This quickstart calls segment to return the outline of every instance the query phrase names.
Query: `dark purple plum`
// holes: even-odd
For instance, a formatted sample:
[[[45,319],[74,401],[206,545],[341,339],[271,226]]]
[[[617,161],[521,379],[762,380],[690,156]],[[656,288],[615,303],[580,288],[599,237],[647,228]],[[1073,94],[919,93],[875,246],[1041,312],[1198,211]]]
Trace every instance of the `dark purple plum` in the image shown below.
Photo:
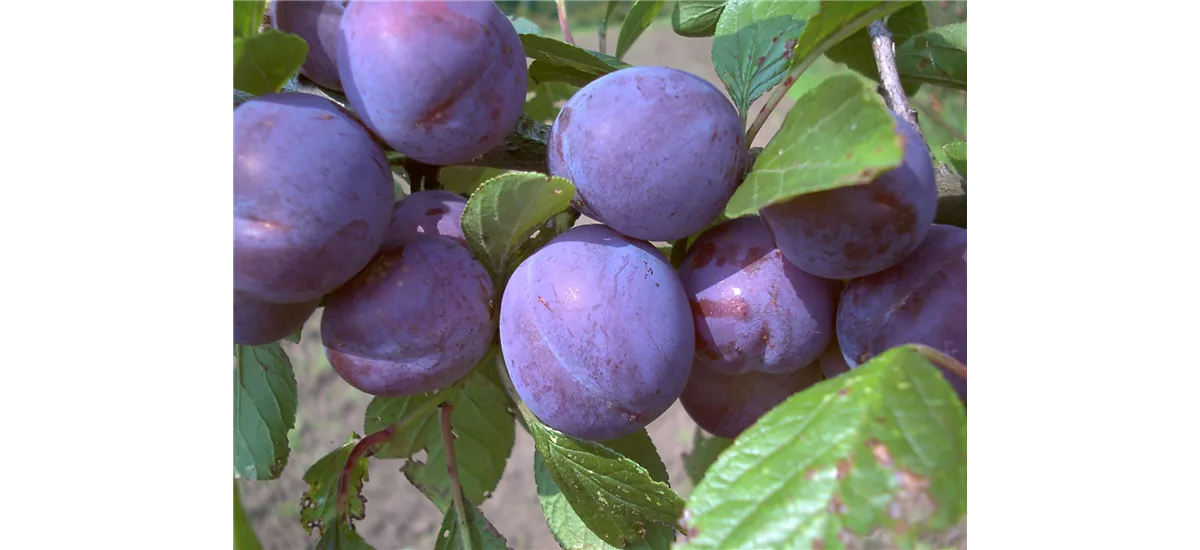
[[[320,304],[320,298],[308,302],[292,304],[274,304],[261,301],[234,291],[234,344],[257,346],[277,341],[291,334],[305,323]]]
[[[817,359],[821,371],[827,380],[851,370],[851,367],[847,364],[835,337],[826,349]]]
[[[752,371],[783,375],[813,362],[834,337],[834,324],[840,283],[805,273],[785,260],[758,216],[747,216],[724,222],[708,230],[697,239],[679,268],[679,277],[688,295],[696,330],[696,362],[720,373],[737,374]]]
[[[345,283],[365,266],[380,247],[390,219],[394,197],[393,178],[383,151],[362,127],[331,101],[310,94],[286,93],[255,97],[234,110],[234,289],[268,303],[300,303],[319,298]]]
[[[464,164],[495,146],[514,128],[525,103],[528,77],[525,53],[514,26],[493,2],[463,1],[422,1],[414,2],[351,2],[342,19],[338,44],[338,70],[346,96],[358,115],[392,148],[410,158],[432,165]]]
[[[793,395],[823,380],[823,375],[817,364],[811,363],[786,374],[772,374],[753,371],[735,375],[723,374],[697,363],[693,365],[692,373],[680,400],[685,410],[698,426],[713,435],[733,439],[755,423],[765,414]]]
[[[569,179],[577,187],[573,204],[583,213],[628,236],[649,241],[669,241],[692,235],[707,226],[723,209],[739,183],[748,159],[743,126],[732,103],[713,85],[691,73],[664,67],[642,66],[614,71],[584,86],[570,98],[554,120],[548,145],[548,163],[551,174]]]
[[[904,143],[904,160],[900,166],[879,176],[869,184],[845,187],[803,195],[762,209],[760,213],[773,236],[775,243],[789,261],[807,273],[830,279],[852,279],[881,271],[901,261],[919,245],[932,224],[937,206],[937,193],[934,172],[925,144],[912,126],[894,114],[898,132]]]
[[[427,190],[412,193],[395,204],[390,225],[385,237],[385,245],[398,243],[409,236],[417,234],[434,234],[444,236],[466,246],[467,242],[462,227],[461,218],[468,199],[457,194],[442,190]]]
[[[304,39],[308,46],[307,57],[299,72],[321,86],[340,91],[342,90],[337,68],[337,56],[336,52],[340,21],[345,9],[343,1],[287,0],[271,0],[270,5],[271,23],[273,27],[283,32],[295,34]]]
[[[603,225],[576,226],[551,240],[517,267],[506,287],[500,307],[500,339],[508,371],[519,397],[542,422],[573,437],[596,441],[614,440],[642,429],[665,412],[680,395],[690,374],[695,342],[690,313],[684,289],[667,259],[647,242],[630,239]]]
[[[938,224],[932,227],[920,246],[900,263],[884,271],[849,281],[842,295],[837,316],[837,338],[846,362],[854,368],[890,348],[911,343],[920,343],[939,350],[963,363],[967,364],[967,230],[958,227]],[[966,380],[942,368],[946,379],[966,402]]]
[[[370,395],[389,397],[413,395],[446,387],[468,373],[486,354],[496,327],[493,311],[494,289],[488,272],[466,248],[447,238],[436,235],[413,235],[400,246],[384,248],[361,273],[329,296],[322,318],[321,330],[327,356],[334,370],[350,385]]]

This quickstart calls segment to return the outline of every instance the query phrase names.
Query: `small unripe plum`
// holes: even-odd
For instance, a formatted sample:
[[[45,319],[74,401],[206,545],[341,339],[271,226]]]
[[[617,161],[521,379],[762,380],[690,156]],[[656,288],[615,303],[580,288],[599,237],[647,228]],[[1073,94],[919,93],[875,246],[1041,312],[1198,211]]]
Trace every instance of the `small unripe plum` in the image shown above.
[[[463,1],[394,1],[390,2],[350,2],[341,23],[338,45],[338,71],[348,100],[358,115],[392,148],[410,158],[431,165],[464,164],[500,143],[515,126],[524,106],[528,81],[526,57],[517,33],[512,24],[493,2]]]
[[[823,375],[817,364],[811,363],[785,374],[774,374],[751,371],[734,375],[719,373],[698,363],[693,366],[692,372],[681,398],[684,409],[700,428],[714,435],[733,439],[755,423],[765,414],[795,394],[823,380]]]
[[[626,237],[603,225],[576,226],[551,240],[518,266],[504,290],[500,315],[500,339],[508,372],[521,399],[542,422],[573,437],[602,442],[626,436],[644,427],[664,413],[681,394],[691,369],[695,340],[687,298],[675,272],[665,257],[648,243]]]
[[[837,338],[844,357],[849,365],[856,367],[888,349],[905,344],[918,343],[932,347],[966,364],[967,360],[967,230],[958,227],[938,224],[933,226],[919,247],[900,263],[876,274],[852,280],[847,285],[842,295],[837,316]],[[966,380],[942,367],[945,378],[966,402]]]
[[[321,302],[320,298],[308,302],[292,304],[275,304],[264,302],[235,291],[234,296],[234,344],[256,346],[263,345],[280,340],[303,326]]]
[[[569,99],[555,119],[547,146],[550,174],[568,179],[577,187],[573,205],[584,214],[625,235],[649,241],[668,241],[686,237],[702,230],[722,211],[739,183],[748,158],[743,126],[734,105],[710,83],[690,73],[666,67],[640,66],[614,71],[584,86]]]
[[[359,272],[379,249],[389,222],[394,198],[393,178],[383,151],[363,127],[330,100],[304,93],[283,93],[255,97],[234,110],[234,289],[262,301],[277,304],[307,302],[328,294]]]
[[[467,374],[486,354],[496,327],[493,311],[494,289],[488,272],[466,248],[443,236],[418,234],[408,237],[402,245],[384,248],[360,274],[328,297],[320,328],[327,356],[334,370],[350,385],[370,395],[389,397],[413,395],[446,387]]]
[[[342,87],[338,76],[336,47],[340,21],[344,11],[344,1],[294,0],[271,0],[270,5],[271,25],[280,31],[298,35],[307,42],[308,52],[300,73],[314,82],[327,88],[341,91]]]
[[[919,245],[931,226],[937,207],[937,192],[934,172],[925,143],[912,125],[893,114],[898,133],[904,142],[904,157],[900,166],[879,176],[870,183],[807,194],[763,208],[760,212],[778,247],[789,261],[807,273],[830,279],[852,279],[881,271],[901,261]]]
[[[461,222],[463,212],[468,200],[457,194],[442,190],[425,190],[410,194],[395,204],[392,216],[392,220],[385,238],[385,246],[398,243],[409,236],[417,234],[434,234],[444,236],[462,244],[467,245]]]
[[[734,374],[752,371],[777,374],[790,372],[812,363],[834,337],[834,323],[840,283],[807,274],[785,260],[758,216],[748,216],[724,222],[708,230],[697,239],[680,266],[679,275],[690,301],[696,329],[696,362],[718,372]]]

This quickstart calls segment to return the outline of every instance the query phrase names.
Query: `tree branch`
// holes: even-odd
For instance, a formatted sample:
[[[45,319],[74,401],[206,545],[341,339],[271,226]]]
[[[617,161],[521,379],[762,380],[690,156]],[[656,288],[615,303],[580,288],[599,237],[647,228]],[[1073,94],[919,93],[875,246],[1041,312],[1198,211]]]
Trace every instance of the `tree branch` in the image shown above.
[[[891,33],[881,20],[876,20],[867,25],[880,77],[880,87],[885,101],[890,109],[912,125],[924,140],[917,118],[917,113],[908,107],[907,98],[901,84],[895,60],[895,48]]]
[[[557,6],[558,18],[563,35],[563,39],[567,44],[574,45],[575,43],[569,27],[566,4],[565,5],[565,0],[555,0]]]
[[[446,452],[447,468],[450,480],[454,507],[457,513],[457,521],[465,548],[473,548],[466,506],[460,481],[458,475],[456,457],[454,446],[454,437],[451,424],[453,405],[446,402],[441,411],[441,431],[444,448]]]
[[[915,110],[909,108],[908,99],[901,84],[895,61],[894,44],[891,33],[881,20],[876,20],[867,25],[880,78],[879,90],[889,108],[899,116],[912,125],[924,143],[934,166],[938,197],[938,207],[934,222],[966,228],[967,221],[965,184],[961,177],[935,158],[923,134]]]

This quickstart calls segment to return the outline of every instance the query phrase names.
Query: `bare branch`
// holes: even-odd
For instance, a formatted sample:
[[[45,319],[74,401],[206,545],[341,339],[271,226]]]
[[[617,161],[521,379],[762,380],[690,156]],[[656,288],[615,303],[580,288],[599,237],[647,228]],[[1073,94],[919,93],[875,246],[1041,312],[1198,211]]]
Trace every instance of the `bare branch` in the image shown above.
[[[575,42],[571,33],[568,21],[567,10],[565,0],[555,0],[557,7],[559,23],[563,34],[563,41],[574,46]]]
[[[889,108],[913,126],[928,150],[929,146],[923,135],[915,110],[909,108],[907,96],[902,87],[895,61],[895,48],[891,33],[881,20],[874,20],[867,26],[880,77],[880,92]],[[961,177],[933,157],[931,149],[930,156],[935,169],[938,195],[938,208],[934,223],[959,226],[965,228],[967,221],[965,183]]]
[[[919,135],[924,139],[917,118],[916,111],[909,109],[906,95],[901,84],[895,60],[895,48],[891,33],[881,20],[874,20],[867,26],[880,76],[880,87],[887,106],[895,113],[914,126]]]

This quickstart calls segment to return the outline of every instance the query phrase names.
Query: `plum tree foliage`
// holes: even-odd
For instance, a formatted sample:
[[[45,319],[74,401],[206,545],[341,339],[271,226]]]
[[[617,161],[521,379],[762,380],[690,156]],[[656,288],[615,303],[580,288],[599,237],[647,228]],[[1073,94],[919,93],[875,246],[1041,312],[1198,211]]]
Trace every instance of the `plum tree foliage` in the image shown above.
[[[932,147],[901,96],[966,90],[966,9],[935,2],[642,1],[622,9],[616,56],[600,51],[575,46],[487,1],[235,1],[234,18],[234,160],[235,548],[260,547],[238,499],[237,483],[276,479],[286,467],[306,467],[298,521],[322,548],[371,549],[354,525],[369,512],[361,492],[373,460],[403,459],[406,479],[444,513],[435,548],[492,549],[509,545],[480,509],[509,465],[518,424],[532,436],[536,451],[532,467],[546,524],[562,548],[933,548],[964,529],[966,513],[966,221],[947,223],[946,189],[965,189],[966,142]],[[313,464],[288,465],[287,435],[304,403],[283,345],[320,308],[322,349],[343,382],[372,396],[362,428]],[[714,37],[711,56],[725,92],[695,75],[670,67],[629,65],[623,55],[660,15],[680,37]],[[697,425],[696,448],[684,457],[695,488],[684,498],[645,429],[678,401]],[[763,149],[748,146],[789,89],[824,57],[849,68],[807,89]],[[761,96],[768,99],[757,114],[748,106]],[[618,3],[608,3],[601,29]]]

